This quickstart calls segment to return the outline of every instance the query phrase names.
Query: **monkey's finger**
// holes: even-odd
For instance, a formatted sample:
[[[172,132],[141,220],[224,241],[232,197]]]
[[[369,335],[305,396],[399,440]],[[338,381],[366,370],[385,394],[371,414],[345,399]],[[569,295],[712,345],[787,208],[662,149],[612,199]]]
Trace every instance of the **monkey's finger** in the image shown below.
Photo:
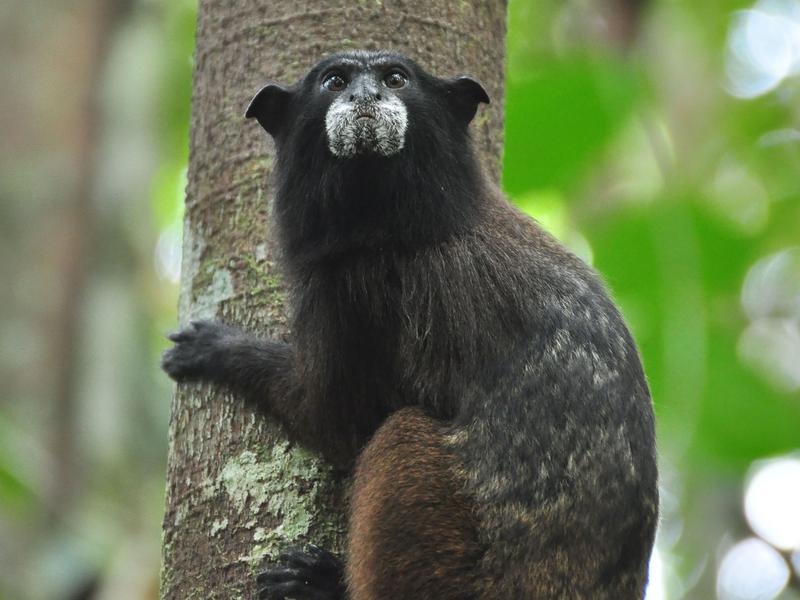
[[[275,567],[258,574],[256,579],[259,584],[268,585],[289,580],[305,580],[306,573],[300,569],[289,567]]]
[[[196,377],[200,375],[201,371],[200,362],[196,356],[181,350],[180,346],[167,349],[162,355],[161,362],[161,368],[173,379],[178,382],[183,382]]]
[[[341,560],[334,554],[314,544],[308,544],[306,553],[315,559],[314,566],[321,567],[326,567],[332,570],[340,570],[343,566]]]
[[[259,588],[259,600],[283,600],[288,596],[300,600],[304,600],[310,597],[307,592],[310,591],[306,583],[302,581],[294,581],[272,584]]]
[[[224,327],[221,323],[211,320],[201,320],[199,319],[190,321],[190,329],[199,332],[203,330],[215,330],[224,329]]]
[[[300,548],[291,548],[284,551],[278,557],[279,562],[304,567],[314,566],[316,560]]]
[[[175,370],[175,354],[172,347],[163,352],[161,358],[161,368],[166,372],[171,375],[171,371]]]
[[[283,552],[280,556],[280,560],[287,562],[291,562],[304,565],[305,566],[315,566],[318,562],[320,557],[325,551],[321,550],[319,547],[309,544],[305,549],[293,548]]]
[[[166,336],[169,340],[176,343],[185,341],[189,339],[191,332],[186,330],[176,331],[167,333]]]
[[[258,596],[259,600],[285,600],[290,597],[293,600],[340,600],[341,596],[325,590],[305,587],[301,589],[287,590],[274,590],[266,588],[261,589]]]

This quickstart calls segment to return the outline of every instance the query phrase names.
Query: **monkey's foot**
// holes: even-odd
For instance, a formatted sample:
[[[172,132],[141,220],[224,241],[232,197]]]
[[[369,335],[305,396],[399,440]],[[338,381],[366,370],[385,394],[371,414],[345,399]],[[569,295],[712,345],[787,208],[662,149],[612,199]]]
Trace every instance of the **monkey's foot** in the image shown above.
[[[280,564],[269,568],[257,576],[259,600],[282,600],[289,598],[296,600],[346,600],[343,564],[336,556],[314,545],[309,545],[306,552],[295,550],[288,551],[280,556]]]

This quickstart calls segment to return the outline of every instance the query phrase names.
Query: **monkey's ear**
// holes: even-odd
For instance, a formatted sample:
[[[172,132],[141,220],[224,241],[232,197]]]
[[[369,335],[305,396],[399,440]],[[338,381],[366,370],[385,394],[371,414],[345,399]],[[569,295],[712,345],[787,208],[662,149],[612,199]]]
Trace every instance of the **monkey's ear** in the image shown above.
[[[490,99],[487,93],[481,84],[475,79],[466,76],[462,76],[451,80],[447,81],[447,86],[450,100],[459,116],[467,123],[473,119],[477,111],[478,104],[482,102],[488,104],[490,103]]]
[[[291,92],[277,83],[269,83],[260,89],[251,101],[245,113],[245,118],[255,118],[264,129],[271,135],[275,135],[285,123],[285,117],[291,96]]]

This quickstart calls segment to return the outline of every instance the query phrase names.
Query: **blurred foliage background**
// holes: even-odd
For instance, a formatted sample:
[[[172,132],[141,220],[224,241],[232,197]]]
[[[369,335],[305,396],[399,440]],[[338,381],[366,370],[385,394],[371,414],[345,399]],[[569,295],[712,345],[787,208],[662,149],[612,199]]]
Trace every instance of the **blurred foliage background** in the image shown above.
[[[800,600],[800,89],[800,0],[510,0],[507,117],[503,186],[514,200],[604,275],[640,343],[657,410],[662,478],[662,520],[647,599]],[[195,0],[10,0],[0,6],[0,281],[0,343],[0,599],[156,599],[168,420],[172,386],[157,368],[164,334],[176,321],[182,199],[187,158]]]

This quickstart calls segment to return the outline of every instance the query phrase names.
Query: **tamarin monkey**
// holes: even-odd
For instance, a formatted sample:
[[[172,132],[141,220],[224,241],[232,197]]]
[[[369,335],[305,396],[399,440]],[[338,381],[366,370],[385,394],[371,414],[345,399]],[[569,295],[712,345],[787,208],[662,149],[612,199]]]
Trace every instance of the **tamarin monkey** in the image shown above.
[[[519,211],[483,175],[471,146],[468,125],[488,95],[472,78],[440,79],[399,53],[358,51],[339,54],[322,61],[291,88],[271,83],[259,91],[246,111],[275,139],[277,190],[274,211],[283,272],[290,289],[292,343],[259,338],[218,322],[196,322],[169,337],[176,344],[164,354],[163,368],[176,381],[201,380],[228,386],[283,423],[294,440],[322,453],[334,464],[354,470],[346,559],[342,560],[315,546],[289,553],[258,578],[260,599],[331,600],[629,600],[643,598],[658,509],[654,422],[650,396],[633,338],[595,272]]]

